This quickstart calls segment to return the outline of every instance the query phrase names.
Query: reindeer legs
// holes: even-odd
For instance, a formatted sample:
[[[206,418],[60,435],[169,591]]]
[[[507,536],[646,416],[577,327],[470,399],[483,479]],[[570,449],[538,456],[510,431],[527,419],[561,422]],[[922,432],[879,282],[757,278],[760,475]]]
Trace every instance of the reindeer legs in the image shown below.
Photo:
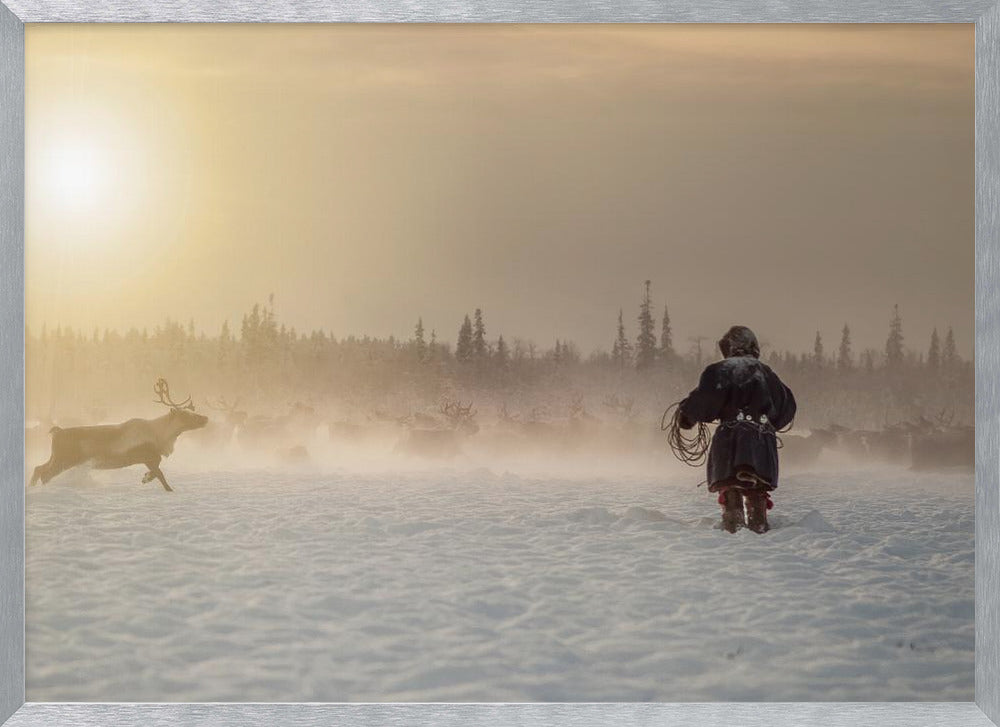
[[[43,464],[35,467],[32,474],[29,484],[29,486],[34,486],[41,480],[43,484],[47,482],[49,478],[48,473],[52,461],[50,457],[50,460]]]
[[[168,484],[162,471],[159,466],[162,457],[157,453],[151,453],[143,463],[147,466],[149,471],[145,473],[142,479],[142,483],[149,483],[154,479],[158,479],[162,485],[165,491],[172,492],[173,490]]]
[[[42,484],[46,484],[54,477],[69,468],[57,461],[55,457],[50,457],[50,459],[45,463],[36,467],[33,472],[30,482],[30,486],[35,486],[40,479]]]
[[[29,485],[34,486],[40,481],[44,485],[64,471],[82,462],[79,457],[74,456],[72,452],[67,452],[63,443],[53,438],[52,448],[48,461],[34,468]]]
[[[158,465],[155,466],[149,465],[150,469],[143,477],[141,482],[146,483],[150,482],[154,479],[158,479],[162,485],[165,491],[172,492],[174,491],[168,484],[162,471]]]

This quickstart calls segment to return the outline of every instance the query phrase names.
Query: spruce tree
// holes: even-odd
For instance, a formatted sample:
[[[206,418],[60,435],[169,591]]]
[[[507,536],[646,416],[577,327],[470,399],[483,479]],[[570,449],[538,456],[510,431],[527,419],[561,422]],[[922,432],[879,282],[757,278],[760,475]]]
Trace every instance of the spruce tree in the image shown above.
[[[219,338],[218,351],[218,364],[225,365],[229,363],[234,343],[230,331],[228,321],[224,321],[222,327]]]
[[[951,327],[949,327],[946,337],[943,352],[942,361],[942,365],[945,369],[952,370],[956,366],[958,359],[953,331]]]
[[[456,345],[455,354],[457,360],[462,363],[467,363],[473,358],[473,332],[472,323],[468,315],[466,315],[459,331]]]
[[[898,371],[902,366],[904,360],[903,345],[902,322],[897,303],[893,309],[893,314],[890,321],[890,329],[886,344],[886,364],[889,369],[893,371]]]
[[[487,358],[487,346],[485,336],[486,332],[481,309],[477,308],[474,313],[475,322],[474,323],[472,339],[472,355],[475,360],[482,362]]]
[[[824,363],[824,349],[820,332],[818,330],[815,336],[814,343],[813,362],[816,367],[822,367]]]
[[[837,364],[837,368],[842,371],[847,371],[851,370],[853,366],[850,331],[846,322],[842,330],[842,335],[838,353]]]
[[[656,355],[656,349],[655,322],[651,313],[651,304],[650,291],[651,281],[646,280],[644,284],[644,292],[640,307],[640,312],[638,317],[639,329],[636,346],[635,364],[637,369],[647,369],[653,365]]]
[[[424,336],[424,327],[422,323],[422,317],[419,317],[414,330],[414,348],[417,360],[421,362],[425,361],[427,357],[427,347]]]
[[[502,370],[506,369],[509,363],[509,351],[502,334],[501,334],[498,339],[495,352],[495,360],[498,368]]]
[[[935,327],[932,332],[927,357],[927,367],[933,371],[939,370],[941,362],[941,355],[939,338],[938,333]]]
[[[875,368],[875,352],[871,349],[866,349],[863,353],[863,365],[866,373],[873,373]]]
[[[694,336],[688,339],[693,343],[693,348],[696,365],[700,368],[703,361],[704,355],[702,343],[707,338],[704,336]]]
[[[631,362],[631,346],[627,338],[623,321],[623,312],[620,308],[618,319],[617,334],[612,351],[612,358],[621,370]]]
[[[673,346],[671,323],[668,308],[665,304],[662,321],[660,343],[660,355],[662,361],[669,362],[675,358],[675,352]]]

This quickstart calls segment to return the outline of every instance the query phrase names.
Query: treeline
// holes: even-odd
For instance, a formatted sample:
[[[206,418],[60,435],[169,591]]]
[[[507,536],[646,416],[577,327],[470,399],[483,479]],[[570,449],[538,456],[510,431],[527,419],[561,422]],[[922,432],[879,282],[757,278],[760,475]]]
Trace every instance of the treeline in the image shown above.
[[[477,309],[462,318],[453,348],[418,318],[410,338],[338,337],[321,329],[302,333],[276,319],[273,298],[245,313],[236,332],[225,322],[214,336],[170,320],[150,330],[94,330],[89,334],[61,327],[26,332],[28,418],[40,421],[113,419],[131,414],[140,403],[147,411],[151,382],[160,375],[169,378],[173,391],[206,404],[218,397],[239,398],[251,408],[276,410],[299,400],[332,411],[331,416],[358,417],[372,410],[416,409],[450,395],[557,416],[582,396],[596,414],[611,395],[634,399],[636,416],[653,416],[694,387],[702,365],[716,358],[714,338],[694,337],[687,351],[676,351],[668,308],[657,323],[648,280],[638,306],[636,335],[630,337],[624,311],[619,311],[610,348],[583,356],[573,342],[559,339],[544,347],[522,338],[489,335],[484,311]],[[795,390],[800,403],[800,424],[818,426],[836,422],[871,427],[887,422],[946,411],[958,421],[973,421],[973,366],[958,356],[950,328],[942,341],[934,330],[926,351],[904,346],[902,318],[897,306],[890,315],[885,349],[853,352],[849,326],[845,324],[836,353],[828,356],[819,332],[807,353],[767,350],[761,354]]]

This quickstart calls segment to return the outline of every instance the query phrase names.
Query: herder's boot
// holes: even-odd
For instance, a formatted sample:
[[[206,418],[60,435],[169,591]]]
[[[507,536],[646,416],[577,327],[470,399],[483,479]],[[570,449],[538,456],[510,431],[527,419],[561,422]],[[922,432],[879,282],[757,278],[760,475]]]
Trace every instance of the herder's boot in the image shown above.
[[[734,533],[741,528],[746,526],[743,499],[743,494],[738,488],[729,488],[719,495],[719,501],[723,508],[722,519],[723,529],[730,533]]]
[[[767,492],[762,490],[746,491],[746,507],[747,527],[755,533],[763,534],[770,529],[767,519],[767,512],[770,501]]]

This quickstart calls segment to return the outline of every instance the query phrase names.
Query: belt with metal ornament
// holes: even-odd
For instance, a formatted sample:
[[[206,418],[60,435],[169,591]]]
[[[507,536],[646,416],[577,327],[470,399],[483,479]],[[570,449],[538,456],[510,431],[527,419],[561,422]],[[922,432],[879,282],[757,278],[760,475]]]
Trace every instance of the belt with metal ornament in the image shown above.
[[[743,412],[739,412],[736,418],[720,422],[720,426],[735,426],[741,424],[753,425],[766,431],[774,431],[770,423],[766,414],[762,414],[757,418],[750,414],[746,414]]]

